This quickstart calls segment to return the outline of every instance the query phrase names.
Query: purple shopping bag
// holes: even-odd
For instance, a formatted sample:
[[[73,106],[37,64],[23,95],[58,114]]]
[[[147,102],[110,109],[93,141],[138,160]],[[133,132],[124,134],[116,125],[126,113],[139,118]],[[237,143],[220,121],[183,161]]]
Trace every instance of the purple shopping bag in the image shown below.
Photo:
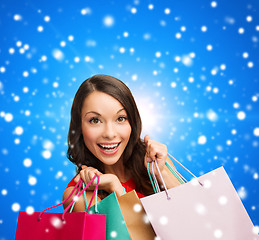
[[[106,215],[101,215],[97,214],[93,215],[86,212],[82,212],[66,213],[76,199],[74,199],[64,211],[63,213],[42,213],[51,208],[57,207],[62,204],[69,199],[77,188],[78,186],[78,192],[81,187],[82,181],[81,179],[75,187],[68,198],[61,203],[45,210],[40,213],[35,211],[32,215],[25,212],[19,212],[18,222],[17,227],[15,240],[62,240],[106,240]],[[93,178],[89,183],[78,195],[78,197],[82,194],[95,178]],[[99,181],[99,177],[96,175],[98,182],[96,186],[98,186]],[[90,208],[94,195],[94,193],[89,206]]]
[[[217,169],[189,182],[168,190],[151,195],[144,198],[140,199],[151,223],[158,237],[163,240],[186,240],[190,239],[199,240],[259,240],[258,236],[252,223],[241,201],[223,167]]]

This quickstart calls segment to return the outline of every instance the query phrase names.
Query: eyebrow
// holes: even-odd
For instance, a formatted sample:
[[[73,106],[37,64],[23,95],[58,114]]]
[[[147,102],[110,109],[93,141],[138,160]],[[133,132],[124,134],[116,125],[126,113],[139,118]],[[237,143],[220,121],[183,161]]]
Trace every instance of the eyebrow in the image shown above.
[[[100,116],[101,116],[101,114],[97,112],[93,111],[91,111],[87,112],[84,116],[84,117],[88,114],[92,113],[97,115]],[[122,111],[126,109],[123,108],[119,110],[116,114],[117,114]]]

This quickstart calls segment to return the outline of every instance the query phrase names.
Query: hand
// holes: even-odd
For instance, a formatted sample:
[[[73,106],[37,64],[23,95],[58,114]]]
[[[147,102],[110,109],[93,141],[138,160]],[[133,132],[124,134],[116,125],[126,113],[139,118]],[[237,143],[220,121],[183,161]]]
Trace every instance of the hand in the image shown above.
[[[158,164],[160,172],[163,173],[163,172],[165,168],[165,162],[167,158],[167,149],[166,145],[150,139],[150,138],[147,134],[144,138],[144,140],[146,147],[146,152],[147,152],[145,156],[145,165],[147,168],[147,163],[156,160]],[[158,175],[158,173],[155,166],[154,165],[154,170],[156,177],[160,178]]]
[[[100,189],[104,190],[109,193],[112,193],[114,190],[119,196],[123,193],[123,189],[121,184],[117,176],[113,174],[104,174],[100,172],[96,169],[92,167],[87,167],[86,165],[82,165],[82,169],[80,172],[76,177],[74,181],[77,182],[78,182],[80,178],[84,181],[85,185],[87,185],[95,175],[96,173],[99,177],[99,184],[98,188],[100,191]],[[87,189],[90,190],[94,190],[96,185],[96,181],[93,181]]]

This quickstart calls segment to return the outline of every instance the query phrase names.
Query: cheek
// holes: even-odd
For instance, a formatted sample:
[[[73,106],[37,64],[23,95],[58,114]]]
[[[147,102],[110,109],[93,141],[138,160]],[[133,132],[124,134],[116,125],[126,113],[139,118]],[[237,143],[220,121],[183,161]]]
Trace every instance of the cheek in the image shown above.
[[[131,126],[129,125],[126,126],[125,125],[122,131],[121,130],[121,135],[123,139],[127,139],[127,141],[130,137],[131,133]]]
[[[83,137],[86,145],[90,144],[97,139],[98,133],[97,135],[97,131],[90,128],[85,128],[87,129],[83,129]]]

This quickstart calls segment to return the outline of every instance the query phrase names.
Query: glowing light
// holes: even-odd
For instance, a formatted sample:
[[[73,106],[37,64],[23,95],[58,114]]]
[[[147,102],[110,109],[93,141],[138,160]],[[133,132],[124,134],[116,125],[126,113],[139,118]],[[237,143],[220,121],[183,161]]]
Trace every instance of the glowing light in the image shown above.
[[[218,199],[220,200],[218,200],[221,205],[226,205],[228,201],[228,200],[226,196],[222,196]]]
[[[54,148],[54,144],[49,140],[44,140],[43,144],[43,148],[49,150],[53,150]]]
[[[238,192],[238,194],[241,199],[245,199],[247,197],[247,193],[245,188],[244,187],[240,187],[237,192]]]
[[[51,158],[51,154],[52,155],[50,151],[48,150],[46,150],[42,152],[42,154],[43,158],[47,159]]]
[[[149,10],[153,10],[154,9],[154,5],[153,4],[149,4],[148,7]]]
[[[18,203],[13,203],[11,208],[13,208],[11,209],[15,212],[18,212],[20,209],[20,204]]]
[[[176,33],[175,37],[178,39],[180,39],[182,35],[180,34],[182,33]]]
[[[207,45],[207,47],[206,47],[208,51],[212,51],[213,47],[212,45]]]
[[[51,223],[55,228],[59,228],[58,229],[62,227],[62,222],[59,218],[55,217],[54,216],[51,220]]]
[[[239,28],[238,31],[239,34],[244,34],[245,31],[244,28]]]
[[[43,32],[44,29],[43,26],[38,26],[37,30],[39,31],[37,32]]]
[[[4,196],[8,194],[6,193],[8,193],[6,189],[3,189],[1,192],[1,194]]]
[[[117,232],[115,231],[111,231],[110,235],[112,238],[116,238],[117,236]]]
[[[50,21],[50,17],[49,16],[45,16],[44,19],[45,22],[49,22]]]
[[[54,49],[52,52],[52,55],[56,60],[61,61],[64,59],[64,55],[62,51],[58,49]]]
[[[28,71],[24,71],[23,73],[23,77],[28,77],[29,76],[29,72]]]
[[[17,21],[21,21],[22,20],[22,16],[18,14],[15,14],[14,16],[14,20]]]
[[[195,208],[196,212],[201,215],[205,215],[207,211],[204,205],[202,204],[197,204]]]
[[[253,18],[251,17],[253,16],[247,16],[246,18],[247,22],[251,22]]]
[[[136,204],[133,206],[133,210],[136,212],[140,212],[142,208],[140,204]]]
[[[206,26],[202,26],[201,29],[202,32],[206,32],[207,31],[207,27]]]
[[[74,36],[73,35],[69,35],[68,38],[68,40],[72,42],[73,40],[74,42]]]
[[[223,235],[222,231],[219,229],[218,229],[214,231],[214,234],[215,238],[221,238]]]
[[[107,16],[105,16],[103,20],[103,24],[107,27],[112,27],[114,25],[115,21],[113,17],[109,15]]]
[[[81,10],[81,14],[83,15],[87,15],[91,14],[91,9],[89,8],[85,8]]]
[[[26,209],[26,213],[29,215],[33,214],[34,212],[34,208],[32,206],[28,206]]]
[[[259,137],[259,127],[256,127],[253,132],[253,134],[257,137]]]
[[[28,181],[29,185],[33,185],[31,186],[36,185],[37,181],[37,179],[35,177],[31,176],[30,175]]]
[[[202,135],[204,136],[200,136],[198,139],[198,144],[203,145],[207,142],[207,140],[206,136]]]
[[[22,135],[23,133],[23,128],[19,126],[17,127],[16,127],[14,131],[16,135]]]
[[[188,56],[183,56],[182,58],[182,62],[184,65],[190,67],[188,66],[192,66],[193,62],[192,58]]]
[[[171,13],[171,10],[168,8],[167,7],[164,11],[166,15],[167,13],[167,15]]]
[[[168,218],[165,216],[161,216],[163,217],[160,217],[159,221],[161,225],[167,225],[168,223]]]
[[[23,165],[26,167],[30,167],[32,164],[32,160],[28,158],[26,158],[25,160],[24,158]]]
[[[239,120],[243,120],[247,117],[246,116],[245,112],[241,111],[239,112],[238,112],[237,117]]]
[[[252,68],[254,66],[253,62],[249,61],[251,62],[247,62],[249,63],[247,64],[249,68]]]
[[[157,58],[160,58],[162,54],[160,53],[162,52],[156,52],[155,55]]]
[[[217,7],[217,2],[216,1],[212,1],[211,4],[211,5],[213,8]]]
[[[5,118],[4,116],[6,122],[11,122],[13,119],[13,115],[10,113],[5,114]]]
[[[131,11],[132,14],[136,14],[137,13],[137,9],[136,8],[132,8]]]

